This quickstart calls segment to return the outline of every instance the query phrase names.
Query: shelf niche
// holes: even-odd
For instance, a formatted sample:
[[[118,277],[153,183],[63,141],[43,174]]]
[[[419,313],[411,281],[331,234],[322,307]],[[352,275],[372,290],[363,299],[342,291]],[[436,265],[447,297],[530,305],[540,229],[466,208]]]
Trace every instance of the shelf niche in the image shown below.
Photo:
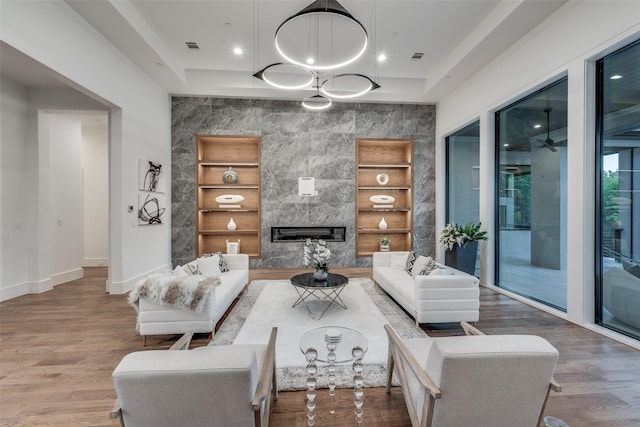
[[[196,163],[197,191],[196,198],[196,257],[219,251],[226,254],[226,243],[240,241],[239,252],[247,254],[252,258],[261,258],[261,137],[204,135],[196,135]],[[219,196],[229,194],[240,195],[245,198],[242,202],[221,204],[214,200]],[[230,168],[237,172],[238,181],[232,184],[224,182],[223,175]],[[237,226],[236,230],[228,230],[227,225],[232,217]]]
[[[381,139],[359,138],[356,142],[356,161],[357,165],[356,184],[357,192],[356,215],[356,256],[361,257],[372,256],[373,252],[379,251],[379,238],[385,236],[391,239],[390,250],[395,251],[409,251],[412,247],[412,190],[413,174],[412,163],[413,141],[409,139]],[[369,198],[375,195],[391,196],[396,200],[392,203],[373,203]],[[379,223],[383,217],[388,226],[384,230],[379,228]],[[388,178],[385,184],[380,183],[378,177],[385,174]]]

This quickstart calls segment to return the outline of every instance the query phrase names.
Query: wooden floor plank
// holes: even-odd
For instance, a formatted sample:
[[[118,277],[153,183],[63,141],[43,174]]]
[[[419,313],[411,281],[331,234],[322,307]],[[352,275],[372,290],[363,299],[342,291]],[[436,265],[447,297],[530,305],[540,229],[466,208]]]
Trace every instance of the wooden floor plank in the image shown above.
[[[107,418],[115,397],[111,376],[112,371],[123,356],[130,352],[143,349],[142,340],[135,331],[135,311],[127,304],[127,295],[109,295],[105,293],[106,268],[87,268],[85,278],[61,285],[46,293],[24,296],[0,303],[0,426],[117,426],[116,422]],[[640,352],[603,336],[486,289],[482,289],[479,328],[490,334],[512,333],[541,335],[558,348],[560,355],[555,377],[563,385],[563,392],[551,394],[546,412],[567,421],[572,427],[640,427]],[[365,393],[365,425],[400,427],[410,426],[401,390],[394,387],[390,395],[382,388],[366,388]],[[279,400],[272,405],[271,427],[306,426],[305,392],[281,392]],[[351,389],[338,390],[335,415],[329,414],[326,390],[320,390],[317,412],[317,426],[355,425]],[[250,279],[286,279],[299,270],[250,270]],[[423,325],[431,336],[462,335],[462,330],[456,325]],[[176,335],[149,337],[146,349],[166,349],[177,339]],[[371,268],[331,270],[352,277],[371,277]],[[208,341],[208,334],[196,334],[191,347],[204,346]]]

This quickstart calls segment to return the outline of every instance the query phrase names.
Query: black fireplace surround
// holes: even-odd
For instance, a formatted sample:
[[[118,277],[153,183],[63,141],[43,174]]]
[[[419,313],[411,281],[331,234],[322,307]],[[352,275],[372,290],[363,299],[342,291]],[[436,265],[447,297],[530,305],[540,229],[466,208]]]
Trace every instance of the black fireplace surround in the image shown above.
[[[321,239],[330,242],[345,242],[346,227],[338,227],[322,226],[320,227],[271,227],[271,242],[281,243],[282,242],[295,242],[306,241],[306,239],[317,240]]]

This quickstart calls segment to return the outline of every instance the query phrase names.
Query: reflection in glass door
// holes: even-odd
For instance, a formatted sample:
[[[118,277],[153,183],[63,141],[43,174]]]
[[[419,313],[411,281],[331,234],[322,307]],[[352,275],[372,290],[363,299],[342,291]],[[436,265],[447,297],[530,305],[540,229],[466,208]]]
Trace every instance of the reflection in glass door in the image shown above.
[[[566,283],[567,205],[567,81],[565,78],[501,110],[496,113],[496,231],[496,284],[503,288],[559,309],[566,311],[567,301]]]
[[[598,102],[597,107],[598,168],[600,177],[596,194],[600,208],[596,211],[599,243],[596,248],[598,253],[597,270],[596,321],[603,326],[640,339],[640,43],[640,41],[604,58],[597,63]]]
[[[446,196],[446,218],[445,222],[450,223],[465,224],[479,221],[479,141],[480,123],[476,122],[446,137],[446,169],[447,173]],[[480,263],[476,262],[475,276],[479,276]]]

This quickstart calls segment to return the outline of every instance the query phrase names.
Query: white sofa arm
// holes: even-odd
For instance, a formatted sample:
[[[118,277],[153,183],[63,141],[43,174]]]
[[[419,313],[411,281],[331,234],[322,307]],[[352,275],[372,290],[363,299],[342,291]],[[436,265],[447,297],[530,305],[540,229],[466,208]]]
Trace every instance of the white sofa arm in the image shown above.
[[[405,255],[410,252],[404,251],[391,251],[389,252],[373,252],[372,265],[374,267],[391,267],[391,261],[392,255]]]
[[[249,258],[247,254],[223,254],[223,257],[227,264],[229,270],[249,270]]]
[[[479,282],[477,278],[462,272],[458,272],[461,274],[447,275],[418,275],[415,279],[415,286],[416,292],[422,289],[432,289],[447,288],[451,289],[470,288],[478,288]]]

